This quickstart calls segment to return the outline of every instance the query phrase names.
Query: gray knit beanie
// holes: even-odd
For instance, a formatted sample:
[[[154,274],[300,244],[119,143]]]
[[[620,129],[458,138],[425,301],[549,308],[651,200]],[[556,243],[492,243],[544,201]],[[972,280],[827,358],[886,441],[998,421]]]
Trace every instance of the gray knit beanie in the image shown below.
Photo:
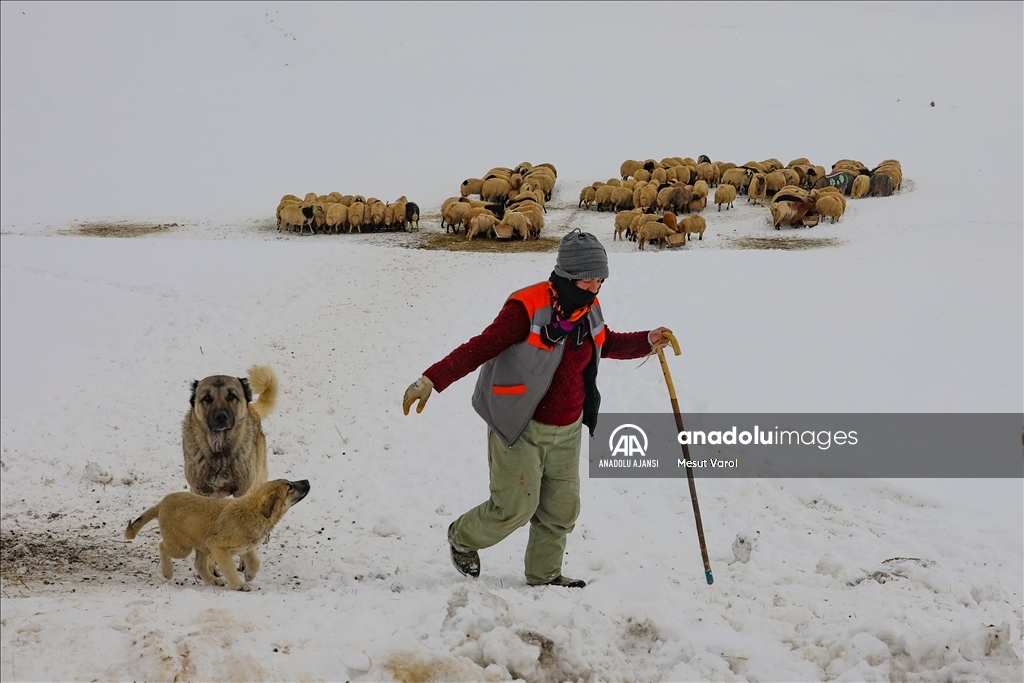
[[[607,255],[605,249],[594,235],[575,229],[564,236],[559,245],[554,274],[572,280],[581,280],[595,278],[607,278],[609,274]]]

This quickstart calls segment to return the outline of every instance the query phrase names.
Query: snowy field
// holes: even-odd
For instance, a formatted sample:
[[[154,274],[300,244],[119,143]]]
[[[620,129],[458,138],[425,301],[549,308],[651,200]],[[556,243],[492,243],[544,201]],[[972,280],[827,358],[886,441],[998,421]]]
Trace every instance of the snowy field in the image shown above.
[[[464,579],[450,565],[444,531],[455,517],[487,498],[485,427],[470,406],[473,376],[432,397],[422,415],[402,416],[401,393],[424,369],[490,323],[508,292],[547,277],[555,254],[458,252],[415,248],[440,229],[434,213],[464,178],[524,161],[553,163],[560,171],[544,234],[555,238],[576,226],[599,235],[610,252],[611,275],[600,296],[611,329],[630,332],[665,324],[679,334],[684,355],[670,360],[682,408],[692,412],[1024,412],[1024,16],[1021,4],[646,5],[81,5],[0,4],[2,91],[0,286],[0,542],[0,676],[1,680],[446,681],[1021,681],[1024,620],[1024,487],[1021,480],[697,480],[715,585],[706,586],[685,482],[583,479],[582,514],[569,541],[564,570],[589,582],[583,591],[528,587],[522,574],[526,529],[482,553],[483,576]],[[259,550],[263,565],[248,594],[204,585],[183,560],[168,583],[159,574],[156,524],[126,542],[123,526],[167,493],[184,489],[180,435],[192,381],[214,373],[240,375],[253,363],[270,363],[282,381],[280,406],[264,423],[271,476],[310,480],[312,489]],[[827,168],[840,158],[901,160],[906,182],[894,197],[853,200],[839,224],[775,232],[763,206],[706,211],[706,238],[681,249],[637,252],[635,244],[612,242],[613,216],[575,208],[581,186],[615,176],[622,160],[703,155],[732,162],[805,156]],[[332,191],[417,200],[425,214],[420,233],[300,237],[275,230],[272,213],[281,194]],[[658,362],[608,361],[600,367],[604,412],[665,412],[670,406]],[[125,239],[87,236],[98,223],[177,225]],[[796,239],[809,249],[748,249],[744,238]],[[731,545],[740,533],[758,537],[748,563],[736,561]]]

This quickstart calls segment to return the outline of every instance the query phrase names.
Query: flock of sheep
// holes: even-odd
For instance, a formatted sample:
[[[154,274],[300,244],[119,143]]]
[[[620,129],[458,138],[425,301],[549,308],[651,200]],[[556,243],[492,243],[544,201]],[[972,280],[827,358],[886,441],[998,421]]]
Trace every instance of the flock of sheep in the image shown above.
[[[479,235],[509,240],[514,236],[524,239],[538,239],[544,224],[545,203],[552,197],[558,172],[553,165],[546,163],[535,165],[524,162],[514,168],[494,167],[481,178],[468,178],[461,184],[459,196],[446,199],[441,206],[441,226],[457,235],[462,229],[469,240]],[[480,199],[472,200],[471,195],[477,195]]]
[[[804,158],[795,159],[785,166],[778,160],[751,161],[741,166],[726,162],[713,162],[703,155],[696,160],[676,157],[647,161],[626,160],[620,167],[620,177],[584,187],[580,194],[578,208],[616,211],[614,239],[636,239],[641,250],[647,242],[667,240],[670,245],[683,245],[692,233],[702,239],[707,223],[699,214],[706,208],[711,187],[716,188],[713,200],[719,210],[732,208],[738,195],[746,194],[749,202],[764,204],[769,197],[773,226],[779,230],[782,224],[814,226],[824,217],[836,223],[846,211],[846,197],[889,196],[902,184],[902,170],[898,160],[887,160],[872,169],[855,160],[844,159],[835,163],[830,172]],[[677,215],[685,213],[693,214],[678,220]]]
[[[582,189],[577,208],[616,212],[614,238],[637,240],[639,250],[651,241],[667,241],[670,246],[682,245],[695,234],[701,240],[708,224],[700,214],[707,206],[712,187],[718,211],[731,209],[738,196],[746,194],[748,203],[768,205],[774,227],[779,230],[783,224],[813,226],[825,217],[836,223],[845,213],[847,197],[889,196],[903,184],[900,162],[889,159],[870,169],[859,161],[844,159],[834,163],[830,172],[802,157],[784,166],[775,158],[738,165],[726,162],[713,162],[704,154],[697,159],[674,157],[647,161],[626,160],[620,167],[620,177],[594,183]],[[513,168],[494,167],[481,178],[470,178],[462,182],[459,196],[447,198],[441,206],[441,225],[449,232],[474,237],[537,239],[544,224],[545,205],[554,191],[557,174],[554,165],[522,163]],[[419,206],[403,197],[392,203],[334,192],[327,195],[283,196],[276,211],[278,229],[328,233],[418,229]]]
[[[294,195],[286,195],[281,199],[276,212],[278,230],[297,230],[302,234],[307,227],[311,233],[329,233],[375,231],[386,231],[418,229],[420,207],[403,196],[392,203],[385,203],[375,198],[366,198],[360,195],[342,195],[336,191],[326,195],[307,194],[303,200]]]

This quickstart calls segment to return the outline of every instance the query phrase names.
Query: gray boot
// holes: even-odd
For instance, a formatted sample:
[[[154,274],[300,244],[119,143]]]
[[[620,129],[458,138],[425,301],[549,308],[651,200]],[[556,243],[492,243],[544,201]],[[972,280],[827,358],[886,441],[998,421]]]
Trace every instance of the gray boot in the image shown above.
[[[474,550],[465,551],[460,549],[454,539],[453,534],[454,521],[449,527],[447,536],[450,547],[450,553],[452,562],[455,567],[462,575],[477,578],[480,574],[480,562],[478,553]]]

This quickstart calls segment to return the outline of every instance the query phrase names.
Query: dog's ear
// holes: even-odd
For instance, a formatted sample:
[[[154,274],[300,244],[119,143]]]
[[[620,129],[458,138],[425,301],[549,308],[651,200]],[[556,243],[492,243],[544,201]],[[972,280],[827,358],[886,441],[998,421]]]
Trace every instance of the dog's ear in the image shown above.
[[[270,519],[273,515],[277,506],[283,502],[284,496],[279,488],[275,487],[272,491],[268,493],[262,502],[261,509],[261,513],[265,518]]]
[[[252,391],[249,383],[246,378],[238,378],[242,385],[247,403],[251,403],[253,399],[252,398]]]
[[[194,408],[196,389],[198,384],[198,380],[194,380],[191,385],[190,406]]]

